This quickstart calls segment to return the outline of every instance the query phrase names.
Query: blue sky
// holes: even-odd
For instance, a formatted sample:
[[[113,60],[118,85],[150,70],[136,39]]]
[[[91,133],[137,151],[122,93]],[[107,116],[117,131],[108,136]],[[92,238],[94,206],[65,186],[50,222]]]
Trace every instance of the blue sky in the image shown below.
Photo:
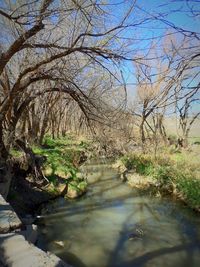
[[[148,48],[151,42],[151,38],[155,38],[155,42],[159,43],[162,39],[156,38],[165,35],[166,31],[170,29],[170,24],[176,25],[177,29],[181,28],[187,31],[191,31],[196,33],[200,35],[200,1],[189,1],[189,5],[185,0],[146,0],[138,0],[137,4],[140,8],[137,9],[137,13],[133,11],[133,15],[131,17],[132,21],[136,21],[140,16],[146,17],[152,14],[157,15],[164,14],[163,21],[156,21],[154,20],[143,25],[136,30],[126,32],[126,37],[135,37],[139,39],[150,39],[146,40],[136,42],[133,46],[138,52],[143,51]],[[126,82],[130,85],[127,86],[128,90],[128,94],[131,99],[135,94],[135,88],[134,83],[136,82],[134,76],[134,68],[132,62],[126,62],[122,68]],[[118,14],[121,15],[124,10],[120,9]],[[115,3],[121,0],[111,1]],[[171,27],[171,32],[175,32],[174,31]]]
[[[166,17],[166,19],[173,23],[177,26],[182,27],[187,30],[199,31],[200,34],[200,16],[197,17],[191,16],[191,10],[195,12],[195,14],[199,13],[200,11],[200,0],[198,1],[193,1],[179,0],[175,1],[171,0],[152,0],[148,1],[143,0],[139,0],[137,3],[142,6],[144,7],[144,9],[151,13],[155,12],[158,13],[164,13],[168,14]]]

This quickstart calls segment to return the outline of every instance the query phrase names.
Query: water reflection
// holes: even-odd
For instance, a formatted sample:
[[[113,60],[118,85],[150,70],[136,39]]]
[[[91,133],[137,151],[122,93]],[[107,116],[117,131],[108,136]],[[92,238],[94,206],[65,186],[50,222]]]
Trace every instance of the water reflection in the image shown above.
[[[40,246],[53,252],[76,267],[86,266],[87,267],[125,267],[134,266],[138,267],[181,266],[199,267],[200,259],[200,247],[199,243],[200,229],[199,223],[200,218],[186,209],[166,200],[162,200],[140,195],[125,184],[121,182],[116,172],[108,165],[88,165],[84,167],[83,171],[88,174],[89,189],[87,194],[84,198],[74,201],[69,201],[59,200],[53,204],[53,212],[46,214],[43,223],[40,227],[41,234],[39,242]],[[62,241],[62,247],[57,241]]]

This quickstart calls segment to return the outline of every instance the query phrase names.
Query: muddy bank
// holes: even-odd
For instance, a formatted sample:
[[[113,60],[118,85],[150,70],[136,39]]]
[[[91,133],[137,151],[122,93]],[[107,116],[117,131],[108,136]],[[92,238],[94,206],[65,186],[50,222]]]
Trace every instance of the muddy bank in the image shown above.
[[[146,190],[150,188],[157,187],[158,185],[156,182],[156,180],[149,176],[144,176],[137,173],[133,170],[129,170],[120,160],[118,160],[111,166],[119,172],[121,180],[124,182],[126,182],[132,187],[144,190]]]
[[[71,199],[79,197],[85,193],[87,189],[87,184],[83,177],[75,181],[71,181],[70,177],[62,177],[55,175],[53,182],[49,181],[45,181],[45,183],[35,183],[31,175],[23,175],[23,172],[19,172],[13,177],[11,182],[9,191],[7,199],[14,209],[17,214],[21,217],[23,217],[27,214],[35,215],[35,213],[41,205],[55,199],[59,197],[63,197]],[[78,182],[83,180],[85,182]],[[75,186],[72,185],[75,183]]]
[[[184,195],[181,191],[179,187],[179,185],[180,181],[175,179],[174,180],[170,179],[166,181],[164,179],[164,181],[160,178],[158,179],[151,175],[143,175],[139,173],[133,168],[127,168],[124,163],[120,160],[118,160],[113,164],[113,168],[115,168],[118,172],[123,182],[125,182],[131,186],[132,188],[136,188],[142,190],[140,191],[144,193],[148,193],[151,195],[158,197],[169,197],[173,199],[174,200],[179,201],[188,206],[189,208],[198,213],[200,212],[200,208],[199,205],[195,206],[190,203],[191,200],[187,199],[187,195]],[[197,191],[199,190],[199,182],[194,189]],[[194,184],[196,179],[192,179],[188,181],[190,182],[194,180]],[[188,190],[189,194],[191,190],[191,186]],[[190,194],[194,194],[193,198],[195,198],[195,192]]]

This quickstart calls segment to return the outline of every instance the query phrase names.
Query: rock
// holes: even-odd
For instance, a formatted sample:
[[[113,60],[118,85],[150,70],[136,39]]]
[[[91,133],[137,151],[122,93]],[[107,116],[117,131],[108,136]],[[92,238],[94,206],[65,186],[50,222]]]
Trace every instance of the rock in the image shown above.
[[[147,176],[143,176],[134,172],[128,172],[126,176],[127,178],[128,184],[130,184],[130,186],[143,189],[143,188],[147,188],[151,185],[155,184],[155,182],[152,177]]]
[[[54,241],[54,243],[62,247],[64,247],[64,242],[62,241]]]
[[[8,204],[0,194],[0,233],[8,233],[8,232],[16,229],[20,229],[22,225],[22,223],[12,208],[9,203]]]
[[[26,241],[24,237],[22,235],[14,233],[12,233],[8,234],[0,235],[0,258],[3,265],[10,267],[56,267],[69,267],[71,266],[65,263],[60,259],[56,256],[48,252],[47,253],[38,248]]]
[[[82,181],[82,182],[72,185],[74,184],[69,184],[68,186],[67,195],[66,193],[65,197],[72,199],[79,197],[86,193],[87,184],[86,181]]]
[[[66,193],[68,189],[68,184],[64,183],[59,183],[56,188],[58,190],[59,194],[60,195],[64,196]]]
[[[27,225],[25,230],[24,230],[20,232],[19,233],[23,235],[28,242],[35,244],[37,240],[38,233],[37,232],[37,225],[31,224],[33,225]]]
[[[66,196],[67,197],[71,199],[77,198],[79,195],[80,194],[78,190],[71,187],[68,187],[68,190]]]
[[[113,168],[118,169],[119,173],[123,173],[127,171],[127,168],[126,167],[121,160],[119,160],[115,162],[112,166]]]
[[[22,223],[10,205],[10,204],[5,201],[0,194],[0,267],[6,266],[7,267],[56,267],[71,267],[56,256],[48,252],[44,252],[30,243],[35,243],[37,239],[37,226],[33,224],[26,225],[24,230],[21,231]],[[16,232],[7,232],[14,230]],[[29,215],[28,218],[24,219],[31,219]],[[28,220],[28,224],[32,221]]]
[[[142,238],[144,235],[144,233],[142,229],[141,228],[137,228],[133,230],[131,234],[129,234],[129,240],[142,239]]]

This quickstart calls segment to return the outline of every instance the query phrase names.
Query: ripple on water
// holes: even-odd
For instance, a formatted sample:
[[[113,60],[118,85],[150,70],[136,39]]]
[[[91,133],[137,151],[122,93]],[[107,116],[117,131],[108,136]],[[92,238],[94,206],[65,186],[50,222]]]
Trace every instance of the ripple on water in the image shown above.
[[[170,201],[153,198],[146,196],[139,196],[136,191],[120,181],[115,171],[108,165],[85,166],[84,171],[88,173],[89,190],[86,196],[76,201],[59,201],[54,203],[54,210],[51,214],[47,214],[43,220],[44,225],[40,227],[40,233],[39,245],[55,253],[63,259],[74,264],[75,267],[81,267],[85,266],[90,267],[163,267],[200,267],[200,249],[199,245],[200,233],[200,218],[185,208]],[[138,229],[144,233],[140,236],[136,235]],[[58,245],[63,243],[63,247]]]

